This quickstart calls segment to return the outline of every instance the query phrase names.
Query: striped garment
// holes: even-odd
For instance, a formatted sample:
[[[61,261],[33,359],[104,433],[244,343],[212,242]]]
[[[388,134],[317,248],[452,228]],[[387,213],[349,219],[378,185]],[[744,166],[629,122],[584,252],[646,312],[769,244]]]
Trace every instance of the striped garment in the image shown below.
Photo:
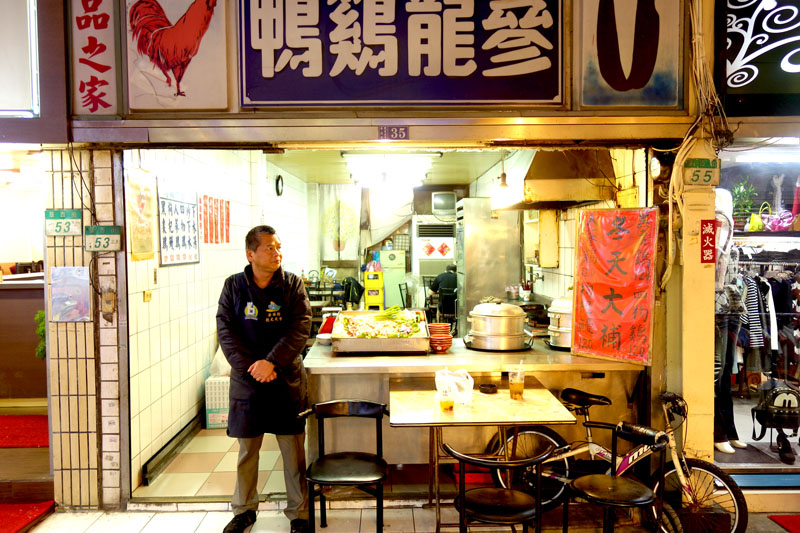
[[[744,276],[744,281],[746,289],[745,302],[745,306],[747,310],[741,317],[743,325],[748,328],[750,335],[750,347],[760,347],[764,346],[764,336],[763,327],[759,310],[759,302],[760,294],[757,283],[751,276]]]

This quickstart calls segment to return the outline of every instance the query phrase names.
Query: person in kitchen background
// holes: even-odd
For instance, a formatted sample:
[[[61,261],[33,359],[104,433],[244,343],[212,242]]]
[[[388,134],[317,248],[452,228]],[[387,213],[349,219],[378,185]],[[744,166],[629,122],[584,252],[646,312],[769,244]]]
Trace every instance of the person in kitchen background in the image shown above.
[[[307,533],[308,506],[305,473],[306,467],[304,443],[306,422],[296,416],[308,405],[306,372],[302,360],[301,352],[310,333],[311,309],[301,278],[282,269],[281,242],[274,228],[262,224],[251,229],[245,239],[248,266],[240,273],[232,275],[225,281],[216,315],[218,336],[223,352],[231,365],[230,405],[227,435],[238,439],[239,449],[235,490],[231,501],[234,517],[224,529],[224,533],[241,533],[255,522],[259,499],[257,489],[259,452],[265,432],[275,434],[283,458],[287,503],[284,513],[290,521],[292,533]]]
[[[446,271],[438,275],[430,284],[430,289],[433,294],[438,294],[443,289],[455,290],[457,286],[456,264],[451,264],[446,266]],[[448,301],[440,295],[438,303],[438,309],[440,314],[453,314],[455,302]]]

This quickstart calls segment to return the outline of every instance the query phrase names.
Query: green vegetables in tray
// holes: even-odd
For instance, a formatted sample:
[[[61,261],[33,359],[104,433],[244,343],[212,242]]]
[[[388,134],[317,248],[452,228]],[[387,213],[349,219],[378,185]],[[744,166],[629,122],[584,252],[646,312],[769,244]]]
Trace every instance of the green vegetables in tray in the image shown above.
[[[402,309],[396,305],[384,310],[367,316],[351,317],[343,317],[343,326],[349,336],[363,338],[402,338],[414,336],[420,332],[420,317],[418,313]]]

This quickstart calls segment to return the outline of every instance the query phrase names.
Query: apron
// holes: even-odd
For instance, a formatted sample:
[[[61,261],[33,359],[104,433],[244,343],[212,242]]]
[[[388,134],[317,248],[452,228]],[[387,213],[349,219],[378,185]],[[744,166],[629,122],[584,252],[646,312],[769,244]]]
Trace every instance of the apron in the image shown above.
[[[303,433],[306,421],[296,419],[300,408],[293,399],[288,382],[289,376],[282,375],[282,370],[276,366],[277,378],[267,383],[259,383],[247,371],[240,375],[233,371],[231,375],[230,408],[227,434],[232,437],[250,438],[267,433],[282,435]],[[235,313],[242,337],[249,346],[258,347],[258,353],[268,353],[285,332],[284,291],[270,285],[264,290],[254,291],[249,285],[246,275],[242,273],[236,278],[237,296],[235,303]]]

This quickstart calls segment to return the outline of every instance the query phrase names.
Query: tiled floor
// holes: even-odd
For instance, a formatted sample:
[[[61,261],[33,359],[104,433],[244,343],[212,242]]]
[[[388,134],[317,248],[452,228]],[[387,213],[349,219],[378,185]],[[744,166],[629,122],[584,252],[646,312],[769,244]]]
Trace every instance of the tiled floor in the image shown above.
[[[233,493],[235,484],[235,475],[238,452],[238,441],[225,435],[225,429],[200,430],[155,480],[151,485],[136,488],[133,493],[133,498],[189,498],[193,497],[218,498],[222,501],[228,501]],[[266,496],[272,493],[286,493],[282,470],[283,465],[277,442],[274,436],[269,434],[264,436],[259,459],[258,491]]]
[[[202,430],[194,436],[151,485],[137,487],[132,494],[134,501],[169,501],[179,497],[183,501],[193,498],[204,501],[229,502],[234,490],[238,447],[238,441],[225,435],[225,429]],[[285,496],[285,486],[282,469],[283,464],[278,445],[274,435],[265,434],[260,453],[258,490],[265,500],[282,500]],[[418,465],[392,467],[389,482],[385,487],[387,497],[399,498],[406,497],[420,497],[427,494],[427,467]],[[361,493],[355,490],[339,489],[336,497],[347,498]],[[455,485],[444,480],[444,491],[454,490]]]
[[[167,512],[133,512],[105,513],[97,511],[89,512],[54,513],[33,529],[34,533],[52,532],[57,533],[105,533],[111,531],[115,533],[220,533],[232,516],[230,512],[201,511]],[[384,531],[394,533],[429,533],[435,531],[435,518],[433,509],[416,508],[386,509]],[[321,530],[330,533],[375,533],[375,509],[333,509],[328,512],[328,527]],[[289,522],[279,510],[263,510],[258,513],[256,524],[251,528],[251,533],[284,533],[289,531]],[[747,531],[763,533],[780,533],[786,531],[763,514],[751,514]],[[600,520],[575,520],[573,516],[571,512],[570,533],[593,533],[601,531]],[[560,508],[544,515],[546,531],[560,531]],[[622,533],[646,531],[641,526],[618,524],[615,531]],[[456,520],[455,510],[445,507],[443,517],[448,522]],[[509,532],[511,528],[470,528],[470,531],[493,532],[500,531]],[[458,528],[442,528],[445,533],[455,532]]]

